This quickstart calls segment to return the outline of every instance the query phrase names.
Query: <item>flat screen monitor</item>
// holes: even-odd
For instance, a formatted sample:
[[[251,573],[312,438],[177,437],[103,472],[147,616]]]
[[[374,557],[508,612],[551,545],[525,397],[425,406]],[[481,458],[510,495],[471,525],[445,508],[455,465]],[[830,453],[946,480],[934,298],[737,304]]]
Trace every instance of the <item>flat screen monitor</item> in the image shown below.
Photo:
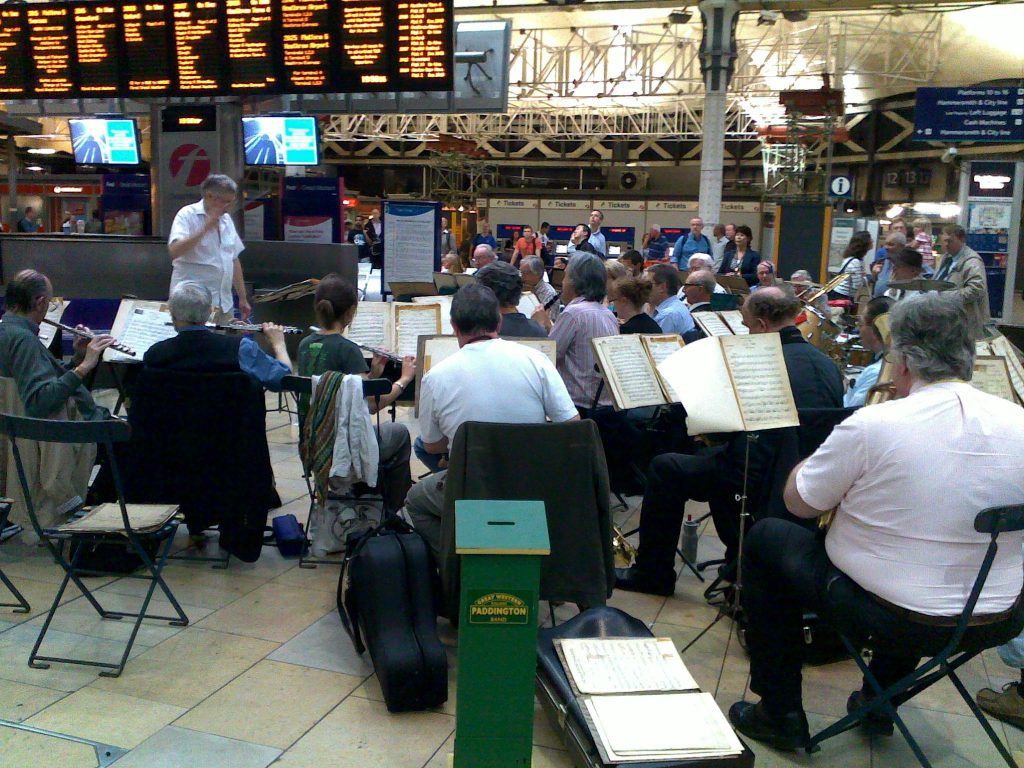
[[[319,138],[316,118],[311,116],[261,116],[261,117],[242,117],[245,164],[255,166],[318,165],[319,161]]]
[[[137,126],[133,119],[117,118],[83,118],[69,120],[71,138],[75,163],[85,165],[115,165],[134,166],[139,164],[140,160]]]

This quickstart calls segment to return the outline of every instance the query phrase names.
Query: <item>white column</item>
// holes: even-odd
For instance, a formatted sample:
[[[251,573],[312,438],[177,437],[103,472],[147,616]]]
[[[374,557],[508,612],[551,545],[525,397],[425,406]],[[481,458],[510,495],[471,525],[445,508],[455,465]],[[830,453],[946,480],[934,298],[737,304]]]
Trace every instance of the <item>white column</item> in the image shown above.
[[[707,226],[719,222],[723,179],[726,106],[728,85],[733,73],[736,56],[735,30],[740,8],[739,0],[702,0],[699,4],[704,30],[700,52],[706,92],[702,123],[703,132],[701,158],[699,214]]]

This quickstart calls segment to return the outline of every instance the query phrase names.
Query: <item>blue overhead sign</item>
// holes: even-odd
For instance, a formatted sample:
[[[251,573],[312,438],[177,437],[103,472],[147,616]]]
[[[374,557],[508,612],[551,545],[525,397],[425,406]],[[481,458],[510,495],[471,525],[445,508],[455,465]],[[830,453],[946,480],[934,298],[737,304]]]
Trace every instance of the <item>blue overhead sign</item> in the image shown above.
[[[1024,87],[970,87],[966,88],[918,88],[916,94],[914,139],[947,142],[969,141],[974,142],[1024,142]]]

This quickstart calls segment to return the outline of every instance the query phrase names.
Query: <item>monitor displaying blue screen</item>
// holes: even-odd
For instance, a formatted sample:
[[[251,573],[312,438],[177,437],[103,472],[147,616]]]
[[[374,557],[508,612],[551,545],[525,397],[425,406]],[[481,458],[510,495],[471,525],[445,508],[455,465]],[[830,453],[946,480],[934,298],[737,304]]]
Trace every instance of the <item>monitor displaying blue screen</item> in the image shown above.
[[[136,124],[133,119],[116,119],[90,118],[88,119],[70,119],[69,123],[75,163],[79,164],[94,165],[139,165],[140,157]]]
[[[242,117],[245,164],[258,166],[315,165],[319,164],[319,140],[316,117],[307,116],[287,117],[283,116]]]

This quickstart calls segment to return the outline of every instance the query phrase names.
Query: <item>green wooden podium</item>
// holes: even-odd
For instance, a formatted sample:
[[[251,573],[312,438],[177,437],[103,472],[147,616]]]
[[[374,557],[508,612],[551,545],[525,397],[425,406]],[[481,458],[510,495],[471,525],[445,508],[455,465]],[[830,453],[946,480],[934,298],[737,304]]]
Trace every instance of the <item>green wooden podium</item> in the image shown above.
[[[527,768],[531,765],[538,600],[541,557],[551,553],[543,501],[483,501],[465,500],[456,502],[456,551],[460,557],[461,575],[456,734],[454,768]]]

